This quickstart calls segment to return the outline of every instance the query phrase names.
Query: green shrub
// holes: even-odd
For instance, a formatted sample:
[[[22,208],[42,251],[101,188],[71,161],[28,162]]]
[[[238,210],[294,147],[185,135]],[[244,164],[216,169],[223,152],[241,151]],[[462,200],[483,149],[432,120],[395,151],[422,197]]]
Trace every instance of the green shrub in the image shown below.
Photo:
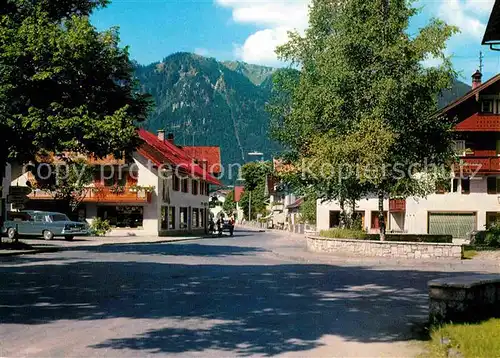
[[[500,248],[500,224],[496,224],[488,228],[488,230],[484,231],[477,232],[473,237],[472,244],[479,246],[485,246],[495,248]]]
[[[430,235],[426,234],[422,235],[402,234],[386,234],[386,241],[407,242],[412,242],[435,243],[452,243],[453,239],[452,235]]]
[[[320,232],[320,236],[328,238],[351,239],[357,239],[364,240],[371,239],[372,235],[368,235],[365,231],[361,230],[351,229],[333,228],[328,230],[324,230]]]
[[[100,218],[96,217],[94,217],[90,226],[90,234],[93,236],[105,236],[110,230],[111,232],[111,226],[108,220],[104,220]]]

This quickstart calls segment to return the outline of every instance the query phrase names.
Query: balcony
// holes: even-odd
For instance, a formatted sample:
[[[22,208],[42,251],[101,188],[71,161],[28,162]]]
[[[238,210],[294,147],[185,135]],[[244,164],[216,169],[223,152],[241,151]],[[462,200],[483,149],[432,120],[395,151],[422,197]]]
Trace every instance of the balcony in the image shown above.
[[[390,199],[389,202],[389,211],[392,212],[405,212],[406,210],[406,200],[402,199]]]
[[[81,202],[86,203],[104,203],[125,204],[123,203],[132,204],[145,204],[151,202],[152,193],[148,190],[143,188],[123,187],[124,188],[108,187],[87,187]],[[51,192],[42,190],[36,190],[27,196],[32,200],[55,200],[54,196]]]
[[[492,156],[480,156],[477,155],[473,156],[460,157],[460,163],[457,163],[454,167],[455,172],[460,172],[467,174],[479,173],[483,174],[494,173],[500,173],[500,157]]]

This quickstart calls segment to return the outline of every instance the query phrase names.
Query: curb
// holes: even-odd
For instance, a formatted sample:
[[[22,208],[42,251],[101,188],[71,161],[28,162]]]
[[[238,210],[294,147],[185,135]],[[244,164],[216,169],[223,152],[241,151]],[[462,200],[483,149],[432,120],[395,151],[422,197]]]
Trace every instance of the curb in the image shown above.
[[[47,253],[62,251],[62,248],[58,247],[52,247],[48,248],[43,248],[35,249],[20,251],[16,251],[14,250],[11,252],[8,251],[0,253],[0,258],[3,257],[8,257],[26,255],[34,254]]]

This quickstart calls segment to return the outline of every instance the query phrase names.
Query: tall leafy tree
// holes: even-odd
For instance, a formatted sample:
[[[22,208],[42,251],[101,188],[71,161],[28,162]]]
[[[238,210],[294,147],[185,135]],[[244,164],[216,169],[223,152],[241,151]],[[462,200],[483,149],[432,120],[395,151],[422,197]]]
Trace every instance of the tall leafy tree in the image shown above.
[[[132,73],[133,69],[127,48],[120,48],[117,28],[99,32],[90,24],[89,17],[93,11],[108,4],[108,0],[5,0],[0,10],[0,131],[4,142],[0,149],[0,168],[8,159],[23,162],[34,160],[41,148],[58,153],[65,151],[73,151],[81,153],[92,153],[98,157],[113,154],[119,156],[135,147],[138,141],[134,125],[146,118],[150,104],[148,96],[138,93]]]
[[[232,190],[226,195],[225,200],[222,206],[225,213],[229,214],[227,215],[231,215],[235,212],[236,208],[236,204],[234,200],[234,190]]]
[[[349,190],[359,191],[362,184],[378,195],[380,204],[381,237],[385,235],[383,199],[397,191],[405,191],[399,195],[422,195],[414,177],[407,171],[414,164],[447,164],[451,158],[450,121],[435,118],[437,95],[450,85],[455,75],[450,60],[444,53],[446,42],[457,29],[435,19],[415,33],[409,33],[408,20],[419,12],[406,0],[344,0],[313,0],[310,10],[309,27],[303,36],[291,32],[289,42],[276,50],[280,58],[301,69],[298,82],[290,76],[277,77],[278,87],[284,88],[290,100],[288,105],[275,106],[272,112],[276,137],[293,151],[299,159],[326,161],[333,165],[332,174],[338,174],[344,164],[349,164],[351,169],[356,168],[355,181],[338,180],[338,175],[322,176],[313,173],[311,181],[320,188],[325,199],[338,199],[352,196]],[[431,56],[442,59],[442,65],[426,69],[421,63]],[[331,156],[326,148],[334,149],[338,155]]]

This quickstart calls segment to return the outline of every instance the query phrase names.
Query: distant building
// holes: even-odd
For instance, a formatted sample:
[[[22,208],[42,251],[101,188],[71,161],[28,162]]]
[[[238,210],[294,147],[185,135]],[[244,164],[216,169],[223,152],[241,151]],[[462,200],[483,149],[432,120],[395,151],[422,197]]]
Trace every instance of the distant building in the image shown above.
[[[127,163],[110,157],[102,159],[87,158],[88,163],[95,167],[94,181],[88,186],[74,214],[79,219],[91,222],[94,217],[109,220],[114,228],[113,234],[128,235],[169,235],[183,233],[197,233],[206,231],[209,212],[209,185],[219,186],[220,182],[209,172],[208,162],[214,168],[220,167],[220,155],[215,154],[206,159],[193,157],[197,152],[192,149],[187,151],[175,145],[171,135],[166,139],[163,131],[159,131],[157,136],[140,128],[138,133],[143,142],[132,156],[132,161]],[[29,201],[25,204],[25,209],[56,210],[61,206],[50,192],[35,189],[29,196]],[[29,183],[36,183],[37,179],[29,172],[21,173],[18,168],[12,171],[11,185],[25,186]]]
[[[500,0],[495,0],[489,20],[487,26],[482,42],[483,45],[489,45],[492,50],[500,51],[499,45],[500,45]]]

